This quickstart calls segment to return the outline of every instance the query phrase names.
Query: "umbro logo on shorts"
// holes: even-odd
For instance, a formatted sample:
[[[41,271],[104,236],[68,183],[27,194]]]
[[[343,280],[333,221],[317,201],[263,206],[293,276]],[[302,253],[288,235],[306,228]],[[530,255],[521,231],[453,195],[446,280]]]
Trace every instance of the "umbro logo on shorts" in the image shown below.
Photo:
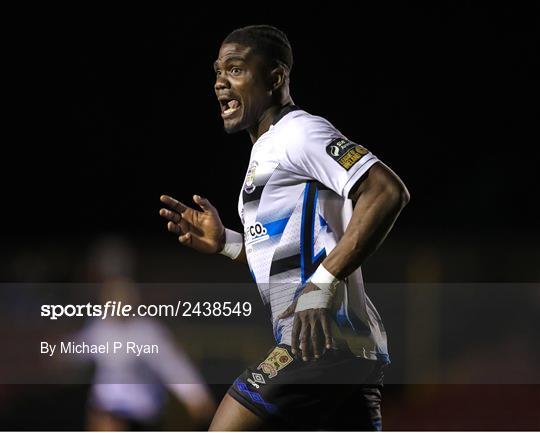
[[[265,382],[264,377],[262,374],[254,372],[251,373],[252,377],[253,378],[247,378],[247,381],[253,386],[258,389],[261,386],[258,384],[262,384],[262,385],[266,384],[266,380]]]

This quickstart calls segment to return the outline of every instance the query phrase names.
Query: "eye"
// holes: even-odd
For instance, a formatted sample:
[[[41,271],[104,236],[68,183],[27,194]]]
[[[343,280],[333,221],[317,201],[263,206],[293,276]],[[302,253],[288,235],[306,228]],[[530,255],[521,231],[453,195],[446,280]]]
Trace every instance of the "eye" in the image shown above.
[[[215,73],[216,77],[222,76],[221,75],[221,70],[217,69],[216,71],[215,69]]]
[[[232,67],[230,70],[231,75],[236,76],[240,75],[242,71],[239,67]]]

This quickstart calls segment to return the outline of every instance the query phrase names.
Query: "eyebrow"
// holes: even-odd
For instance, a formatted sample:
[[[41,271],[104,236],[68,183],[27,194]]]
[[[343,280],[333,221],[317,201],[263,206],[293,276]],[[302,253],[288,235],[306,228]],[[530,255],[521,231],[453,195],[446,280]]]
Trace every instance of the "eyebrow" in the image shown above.
[[[245,62],[246,60],[246,58],[242,56],[230,56],[224,58],[223,63],[225,63],[233,61],[238,61]],[[216,60],[213,64],[214,70],[218,69],[219,60]]]

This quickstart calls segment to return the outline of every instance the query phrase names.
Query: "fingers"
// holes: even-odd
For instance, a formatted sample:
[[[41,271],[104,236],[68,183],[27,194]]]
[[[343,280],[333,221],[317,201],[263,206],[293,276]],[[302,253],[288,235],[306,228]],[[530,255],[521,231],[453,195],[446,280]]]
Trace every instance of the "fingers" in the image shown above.
[[[192,242],[192,237],[191,233],[187,233],[182,235],[178,238],[180,243],[185,246],[191,246]]]
[[[165,204],[171,209],[175,210],[176,212],[180,214],[189,208],[179,201],[169,196],[165,195],[161,195],[160,197],[160,201]]]
[[[214,206],[210,203],[208,199],[200,197],[199,195],[194,195],[193,198],[194,202],[205,212],[216,212],[216,210]]]
[[[332,348],[332,336],[330,320],[326,309],[309,309],[295,314],[291,338],[291,350],[293,355],[297,356],[301,353],[302,361],[309,361],[312,356],[316,359],[321,358],[325,351]],[[285,316],[290,307],[278,317]]]
[[[189,219],[191,213],[185,211],[192,211],[192,209],[184,205],[180,202],[168,196],[162,195],[160,198],[161,201],[171,207],[173,210],[161,208],[159,212],[160,216],[168,220],[167,226],[167,230],[174,233],[183,235],[190,231],[190,223],[185,218]]]
[[[181,214],[190,208],[179,201],[169,196],[165,195],[160,195],[160,201],[165,204],[171,209],[175,211],[179,214]],[[206,212],[216,212],[215,208],[209,201],[209,200],[198,195],[194,195],[193,199],[196,204],[201,207],[202,210]]]
[[[167,230],[173,233],[178,234],[182,234],[182,231],[180,225],[176,224],[171,221],[170,220],[167,224]]]
[[[332,347],[332,334],[330,321],[329,316],[327,311],[325,311],[321,318],[321,324],[324,336],[325,344],[325,349],[330,350]]]
[[[160,216],[168,220],[167,229],[172,232],[179,234],[182,233],[182,218],[181,213],[188,209],[187,207],[178,201],[166,195],[161,195],[160,200],[175,211],[169,209],[161,208],[159,212]]]
[[[189,225],[178,213],[170,211],[166,209],[161,209],[159,215],[169,220],[166,225],[167,231],[177,234],[184,234],[189,231]]]
[[[168,220],[166,226],[167,230],[178,235],[178,241],[183,245],[204,253],[215,253],[215,247],[209,239],[205,230],[205,223],[209,222],[209,217],[202,212],[186,206],[170,196],[162,195],[160,201],[167,205],[171,209],[162,208],[159,212],[160,216]],[[214,209],[208,201],[197,196],[197,200],[204,209]]]
[[[159,212],[160,216],[164,217],[165,218],[174,223],[179,224],[182,219],[181,215],[179,213],[171,211],[167,209],[162,208]]]
[[[298,317],[298,315],[295,315],[293,323],[293,325],[291,337],[291,350],[293,355],[296,356],[299,352],[299,338],[301,327],[301,322]]]
[[[310,332],[309,330],[310,326],[305,313],[301,312],[296,314],[295,314],[292,331],[291,338],[291,350],[293,355],[297,356],[301,352],[303,361],[309,360],[310,347]]]
[[[311,348],[313,355],[315,359],[319,359],[322,355],[324,348],[322,342],[322,334],[321,329],[320,322],[316,320],[316,316],[313,312],[310,316],[310,338]]]
[[[309,331],[310,325],[306,320],[301,320],[301,328],[299,336],[300,340],[300,349],[302,353],[302,357],[303,361],[308,361],[310,353],[310,329]]]

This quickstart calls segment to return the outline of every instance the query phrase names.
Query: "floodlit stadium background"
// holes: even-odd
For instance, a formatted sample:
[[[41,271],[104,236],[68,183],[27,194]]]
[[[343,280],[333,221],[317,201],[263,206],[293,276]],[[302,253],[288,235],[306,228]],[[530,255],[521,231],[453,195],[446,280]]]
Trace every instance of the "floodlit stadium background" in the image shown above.
[[[13,36],[9,46],[9,129],[4,145],[0,275],[3,283],[59,283],[59,299],[78,297],[72,284],[97,282],[91,266],[97,244],[112,236],[125,240],[134,255],[134,279],[146,288],[159,283],[249,283],[249,271],[220,257],[206,257],[181,249],[158,215],[160,194],[167,193],[189,204],[194,193],[210,198],[227,226],[240,230],[235,208],[251,146],[247,135],[225,135],[213,91],[213,64],[221,39],[234,27],[254,23],[271,23],[285,30],[292,42],[295,58],[292,79],[292,98],[304,110],[326,117],[349,138],[364,144],[401,176],[413,197],[386,242],[363,268],[368,291],[385,322],[393,364],[389,370],[383,410],[385,429],[492,429],[539,429],[538,335],[540,258],[538,141],[539,59],[538,6],[497,9],[466,6],[412,8],[388,6],[384,9],[335,10],[320,9],[272,16],[220,10],[193,13],[132,11],[18,11],[13,22]],[[0,385],[0,429],[83,429],[87,385],[4,385]],[[239,372],[273,342],[260,305],[260,326],[249,330],[250,345],[225,328],[191,335],[182,322],[167,321],[175,337],[205,374],[210,365]],[[33,320],[21,320],[16,308],[43,294],[12,290],[2,296],[1,341],[19,341],[49,325],[36,314]],[[164,428],[181,429],[192,427],[179,403],[170,402]],[[400,293],[391,288],[404,284],[430,283]],[[217,386],[212,390],[219,399],[226,388]],[[248,299],[259,301],[254,285]]]

